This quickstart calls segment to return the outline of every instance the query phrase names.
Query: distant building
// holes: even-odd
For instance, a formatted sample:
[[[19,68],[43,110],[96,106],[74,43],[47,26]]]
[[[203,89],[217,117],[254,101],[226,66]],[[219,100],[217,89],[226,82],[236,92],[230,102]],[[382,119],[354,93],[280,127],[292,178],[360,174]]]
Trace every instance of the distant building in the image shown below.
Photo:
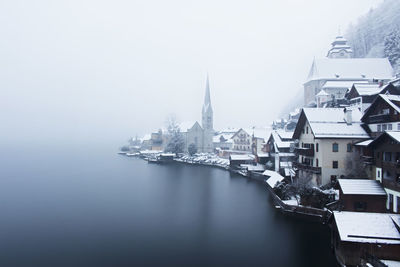
[[[277,131],[273,131],[270,136],[266,143],[265,151],[268,155],[271,166],[275,171],[281,173],[283,176],[288,177],[295,176],[294,170],[292,168],[292,163],[295,159],[296,155],[293,153],[294,147],[294,143],[292,137],[293,132],[286,132],[282,130]]]
[[[241,128],[232,136],[233,142],[233,150],[238,151],[242,151],[251,153],[252,151],[252,136],[247,132],[243,129]]]
[[[192,123],[185,123],[180,126],[182,132],[184,136],[185,144],[185,152],[187,152],[190,145],[193,144],[197,147],[198,152],[214,152],[213,138],[214,134],[213,123],[213,110],[211,104],[210,90],[209,83],[209,79],[207,75],[205,95],[204,102],[202,109],[202,126],[197,121]]]
[[[304,105],[307,106],[316,102],[315,96],[322,90],[338,99],[344,98],[347,89],[351,87],[351,83],[360,82],[371,82],[375,80],[386,82],[390,81],[393,77],[393,70],[387,58],[352,58],[352,52],[346,41],[342,36],[338,36],[332,44],[332,47],[329,51],[326,58],[320,59],[314,59],[304,86]]]

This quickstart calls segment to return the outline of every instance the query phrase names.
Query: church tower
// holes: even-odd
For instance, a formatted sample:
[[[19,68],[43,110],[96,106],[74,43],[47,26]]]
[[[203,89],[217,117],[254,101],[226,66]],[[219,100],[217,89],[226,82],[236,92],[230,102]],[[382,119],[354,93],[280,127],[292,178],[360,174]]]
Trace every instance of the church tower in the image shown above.
[[[210,94],[209,81],[208,75],[207,73],[206,88],[204,102],[202,109],[202,117],[203,139],[203,151],[206,152],[212,152],[213,150],[213,137],[214,133],[213,126],[213,110],[212,110]]]
[[[353,52],[351,48],[347,43],[347,40],[342,36],[340,35],[336,37],[336,39],[332,42],[331,46],[332,45],[331,49],[328,52],[327,57],[330,58],[351,58]]]

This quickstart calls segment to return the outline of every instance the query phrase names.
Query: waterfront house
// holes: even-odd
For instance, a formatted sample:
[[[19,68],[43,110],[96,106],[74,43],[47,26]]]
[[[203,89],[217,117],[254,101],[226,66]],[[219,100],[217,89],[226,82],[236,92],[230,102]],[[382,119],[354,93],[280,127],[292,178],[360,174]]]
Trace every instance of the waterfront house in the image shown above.
[[[339,202],[340,210],[346,211],[379,212],[386,212],[386,193],[382,186],[379,182],[375,180],[361,179],[338,179],[339,191]]]
[[[270,135],[265,147],[265,151],[269,154],[269,161],[271,162],[272,166],[271,166],[275,171],[280,173],[286,177],[291,177],[294,173],[292,169],[292,163],[295,159],[296,156],[294,152],[294,142],[292,138],[293,132],[287,132],[283,130],[274,130]]]
[[[243,152],[247,152],[251,153],[252,151],[252,136],[242,128],[241,128],[232,136],[233,142],[233,150]]]
[[[386,131],[373,141],[369,146],[373,149],[374,153],[375,179],[381,182],[387,194],[386,208],[391,212],[400,213],[400,132],[393,132]]]
[[[353,174],[361,168],[358,166],[359,160],[359,155],[352,145],[358,142],[369,138],[368,134],[363,128],[360,121],[361,113],[358,109],[353,110],[346,108],[304,108],[301,113],[299,120],[293,135],[293,139],[297,139],[298,145],[296,148],[297,160],[292,164],[297,170],[298,178],[309,180],[315,185],[321,186],[344,176]]]
[[[384,213],[350,212],[333,212],[332,235],[331,241],[335,251],[336,257],[341,266],[360,266],[361,262],[369,262],[372,258],[376,261],[383,260],[389,260],[400,261],[400,215]]]
[[[381,134],[385,131],[400,131],[400,95],[395,95],[379,94],[361,118],[362,122],[366,124],[370,133],[371,137],[375,138]]]
[[[245,155],[231,155],[229,156],[230,166],[232,168],[237,168],[241,166],[239,165],[246,164],[250,164],[248,165],[255,164],[255,158],[253,155],[247,154]]]

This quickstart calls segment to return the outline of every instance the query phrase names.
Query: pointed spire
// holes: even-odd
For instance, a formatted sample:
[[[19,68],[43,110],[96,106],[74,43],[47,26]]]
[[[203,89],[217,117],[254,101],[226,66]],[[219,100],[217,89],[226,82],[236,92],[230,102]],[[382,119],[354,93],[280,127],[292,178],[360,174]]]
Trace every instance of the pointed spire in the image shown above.
[[[211,105],[210,91],[209,84],[209,76],[207,72],[206,88],[205,96],[204,101],[204,107]]]

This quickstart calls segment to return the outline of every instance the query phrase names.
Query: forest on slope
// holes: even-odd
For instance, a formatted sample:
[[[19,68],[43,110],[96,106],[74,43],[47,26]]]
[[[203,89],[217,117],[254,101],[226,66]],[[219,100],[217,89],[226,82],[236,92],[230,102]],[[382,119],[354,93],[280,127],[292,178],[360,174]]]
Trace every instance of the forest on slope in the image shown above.
[[[374,9],[372,9],[365,15],[359,18],[355,24],[350,24],[345,35],[354,52],[354,57],[387,57],[392,65],[396,72],[400,72],[400,0],[384,0],[381,4]]]

